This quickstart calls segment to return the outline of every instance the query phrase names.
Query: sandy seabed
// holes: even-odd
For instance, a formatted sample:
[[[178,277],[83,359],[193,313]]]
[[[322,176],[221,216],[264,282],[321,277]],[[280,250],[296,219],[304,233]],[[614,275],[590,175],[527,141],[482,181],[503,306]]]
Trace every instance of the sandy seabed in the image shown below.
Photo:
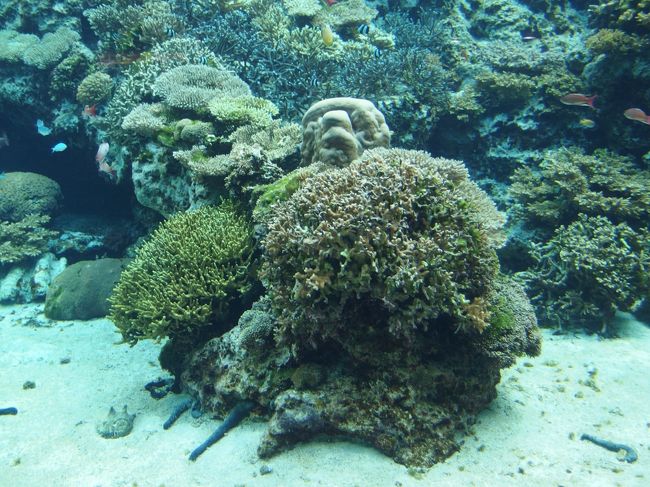
[[[0,416],[0,487],[70,487],[313,486],[387,487],[412,486],[650,486],[650,328],[627,315],[618,317],[618,338],[606,340],[578,334],[555,335],[545,330],[542,356],[532,359],[522,357],[514,367],[504,371],[497,398],[482,414],[459,452],[425,472],[410,471],[369,447],[341,441],[313,441],[265,461],[258,459],[255,451],[266,426],[262,422],[246,421],[192,463],[187,455],[211,433],[219,422],[205,415],[197,420],[186,414],[167,432],[161,427],[180,397],[171,395],[159,400],[152,399],[142,385],[164,374],[157,363],[159,345],[147,341],[134,347],[117,343],[121,337],[109,320],[51,322],[42,316],[42,305],[0,306],[0,408],[15,406],[19,412],[14,416]],[[111,406],[121,409],[127,403],[129,412],[137,414],[131,435],[117,439],[104,439],[96,433],[96,424],[104,420]],[[634,447],[639,459],[631,465],[617,459],[617,454],[579,439],[583,432]],[[271,473],[260,475],[262,466],[271,468]],[[35,388],[23,388],[27,381],[35,382]]]

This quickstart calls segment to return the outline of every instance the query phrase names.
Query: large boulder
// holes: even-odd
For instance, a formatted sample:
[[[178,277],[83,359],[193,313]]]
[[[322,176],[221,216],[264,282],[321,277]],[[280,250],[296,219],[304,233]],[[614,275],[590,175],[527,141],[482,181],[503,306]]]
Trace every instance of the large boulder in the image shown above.
[[[107,300],[119,278],[129,259],[122,259],[106,258],[90,261],[80,261],[68,267],[56,277],[47,292],[45,304],[45,314],[48,318],[58,320],[66,320],[75,319],[86,320],[105,316],[108,312],[109,305]]]

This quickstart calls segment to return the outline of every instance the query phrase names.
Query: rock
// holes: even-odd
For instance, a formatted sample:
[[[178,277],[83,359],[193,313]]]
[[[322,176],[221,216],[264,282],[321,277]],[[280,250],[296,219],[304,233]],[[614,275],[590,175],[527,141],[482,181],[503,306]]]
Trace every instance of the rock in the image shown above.
[[[80,261],[66,268],[53,282],[48,290],[45,305],[45,314],[49,319],[62,320],[77,319],[86,320],[105,316],[108,312],[109,306],[107,299],[110,295],[122,272],[129,260],[108,258],[92,261]]]
[[[44,299],[49,286],[56,276],[59,275],[66,267],[68,261],[64,258],[57,259],[55,255],[51,253],[46,253],[31,267],[24,265],[18,265],[11,268],[4,276],[0,276],[0,303],[27,303]]]

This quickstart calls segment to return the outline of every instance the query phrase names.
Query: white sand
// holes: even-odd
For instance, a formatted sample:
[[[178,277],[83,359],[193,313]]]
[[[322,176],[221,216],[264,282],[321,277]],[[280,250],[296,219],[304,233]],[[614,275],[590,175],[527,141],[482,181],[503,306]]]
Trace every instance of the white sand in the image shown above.
[[[17,406],[17,416],[0,416],[0,487],[45,486],[182,486],[509,486],[650,486],[650,328],[626,316],[620,317],[620,339],[601,340],[593,336],[553,336],[546,331],[542,357],[521,360],[515,367],[504,372],[495,402],[480,416],[474,432],[457,454],[421,475],[414,474],[372,449],[344,442],[311,442],[264,462],[257,459],[255,451],[265,424],[247,421],[192,463],[186,457],[218,424],[209,418],[193,419],[186,414],[167,432],[161,427],[178,397],[170,396],[156,402],[142,386],[162,374],[157,364],[158,345],[143,342],[134,347],[113,344],[121,338],[108,320],[47,323],[37,306],[0,306],[0,407]],[[111,405],[121,408],[125,403],[137,415],[133,432],[124,438],[107,440],[96,434],[95,423],[104,419]],[[617,460],[616,454],[577,438],[584,432],[635,447],[640,459],[631,465]],[[272,473],[263,476],[258,473],[262,464],[272,467]],[[597,370],[594,387],[588,386],[589,371]],[[22,389],[26,380],[36,382],[35,389]],[[65,357],[71,358],[68,364],[59,363]]]

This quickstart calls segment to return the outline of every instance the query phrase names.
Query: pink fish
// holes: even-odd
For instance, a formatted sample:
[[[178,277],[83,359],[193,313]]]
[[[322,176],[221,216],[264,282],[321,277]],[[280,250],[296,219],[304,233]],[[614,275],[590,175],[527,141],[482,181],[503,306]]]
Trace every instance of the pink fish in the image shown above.
[[[595,110],[594,101],[597,97],[597,95],[590,96],[578,93],[572,93],[564,96],[560,98],[560,102],[566,105],[577,106],[583,106],[590,107]]]
[[[97,163],[101,164],[105,158],[108,152],[110,147],[108,143],[104,142],[99,145],[97,153],[95,158]]]
[[[638,108],[632,108],[625,110],[623,114],[627,118],[631,120],[637,121],[645,124],[650,125],[650,116],[648,115],[642,110]]]
[[[107,163],[103,161],[100,161],[98,165],[98,172],[106,174],[112,179],[116,176],[116,173],[114,169]]]

